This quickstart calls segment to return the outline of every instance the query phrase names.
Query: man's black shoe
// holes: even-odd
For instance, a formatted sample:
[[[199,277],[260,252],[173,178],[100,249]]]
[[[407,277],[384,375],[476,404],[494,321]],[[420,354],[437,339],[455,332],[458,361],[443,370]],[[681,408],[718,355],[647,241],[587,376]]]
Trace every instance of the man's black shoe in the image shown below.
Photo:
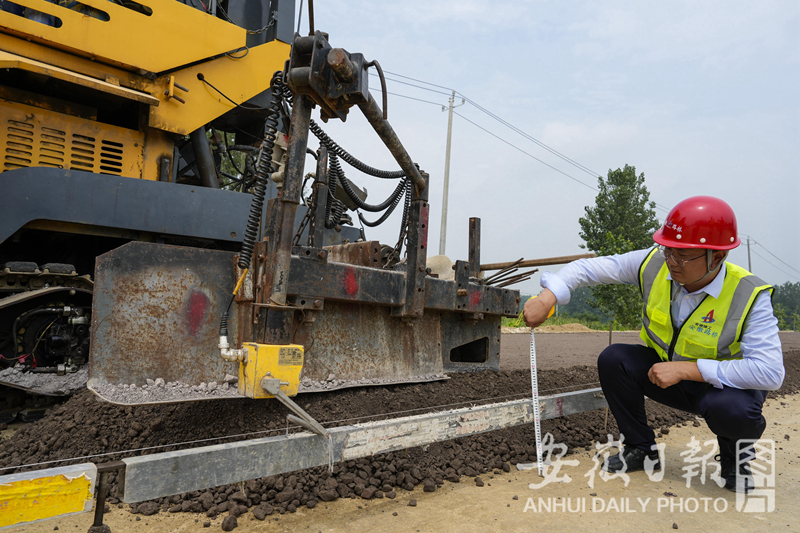
[[[748,493],[754,489],[754,483],[751,470],[748,461],[742,461],[739,466],[739,474],[737,477],[735,458],[726,453],[722,453],[714,457],[721,462],[721,470],[720,474],[725,483],[725,488],[733,492]]]
[[[612,473],[627,473],[645,470],[646,465],[654,470],[661,470],[660,458],[657,452],[648,452],[632,446],[626,446],[623,451],[616,455],[610,457],[603,463],[602,468],[604,471]]]

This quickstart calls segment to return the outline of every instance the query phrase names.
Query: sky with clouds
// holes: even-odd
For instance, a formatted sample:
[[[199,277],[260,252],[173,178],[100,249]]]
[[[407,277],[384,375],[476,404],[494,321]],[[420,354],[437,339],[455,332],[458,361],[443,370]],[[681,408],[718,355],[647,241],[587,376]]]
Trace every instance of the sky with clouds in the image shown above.
[[[594,201],[598,176],[628,164],[644,175],[661,220],[675,203],[689,196],[704,194],[721,197],[734,207],[743,237],[750,235],[752,271],[772,284],[800,281],[800,103],[800,2],[790,1],[495,1],[455,0],[392,2],[353,0],[315,0],[315,28],[329,33],[331,44],[379,61],[388,76],[389,119],[414,160],[431,175],[429,253],[438,253],[448,116],[442,109],[454,89],[458,105],[453,122],[446,256],[466,260],[469,216],[482,219],[482,263],[581,254],[578,219]],[[392,158],[355,107],[345,121],[322,126],[346,149],[372,166],[396,169]],[[371,203],[378,203],[394,189],[394,183],[364,176],[346,166],[347,177],[369,189]],[[380,228],[368,229],[367,238],[395,244],[400,221],[397,213]],[[747,268],[747,251],[745,245],[731,253],[731,260]],[[538,276],[515,287],[527,293],[538,293]],[[577,166],[553,154],[530,137],[572,160]],[[301,33],[308,33],[308,12],[302,15]],[[490,112],[523,133],[511,129],[482,110]],[[370,88],[380,90],[378,79],[370,76]]]

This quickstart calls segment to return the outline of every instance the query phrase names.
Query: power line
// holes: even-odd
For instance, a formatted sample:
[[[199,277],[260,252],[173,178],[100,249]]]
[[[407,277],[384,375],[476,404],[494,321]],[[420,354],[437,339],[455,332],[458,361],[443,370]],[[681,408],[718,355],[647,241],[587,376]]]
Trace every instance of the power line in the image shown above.
[[[508,128],[546,150],[556,156],[586,173],[596,178],[601,175],[594,171],[552,148],[488,110],[484,108],[475,102],[459,92],[458,94],[469,103],[478,109]],[[669,212],[670,209],[656,202],[656,206],[664,211]]]
[[[387,94],[399,97],[434,105],[441,108],[442,104],[440,103],[434,102],[427,100],[421,99],[400,94],[387,91]],[[378,93],[383,92],[379,89],[375,88],[370,88],[371,91]]]
[[[454,114],[458,116],[485,132],[524,154],[557,172],[598,193],[598,189],[570,175],[551,165],[504,139],[465,117],[459,113],[454,111]]]
[[[473,101],[462,93],[454,91],[467,102],[496,121],[556,156],[595,178],[599,174],[547,145]],[[567,177],[597,192],[596,188],[560,170],[468,119],[459,113],[453,113],[492,136],[524,154]],[[385,71],[387,74],[445,90],[453,91],[453,89],[401,74]],[[773,253],[757,240],[753,239],[753,244],[759,245],[770,255],[795,272],[800,273],[799,270]],[[440,94],[449,95],[442,92],[387,77],[387,80]],[[387,91],[388,94],[437,106],[442,104]],[[793,278],[798,279],[795,275],[785,271],[767,260],[756,252],[752,252],[770,265]],[[666,212],[671,211],[667,207],[655,202],[656,207]]]
[[[447,91],[451,92],[455,89],[435,84],[400,74],[387,71],[383,71],[387,74],[400,77],[424,84],[429,85],[443,89]]]
[[[798,270],[794,267],[788,263],[784,261],[778,257],[770,251],[764,247],[764,245],[758,241],[753,242],[762,247],[765,251],[771,255],[776,259],[782,263],[798,273],[800,273],[800,270]]]
[[[429,88],[403,81],[384,76],[386,80],[405,85],[432,92],[445,95],[449,97],[451,93],[437,90]],[[370,75],[377,77],[377,74],[371,73],[370,71]]]
[[[458,91],[454,91],[467,102],[479,110],[506,127],[542,148],[582,171],[594,177],[600,176],[600,174],[587,167],[549,146],[485,108]],[[385,73],[413,81],[419,83],[443,89],[454,90],[443,86],[415,78],[396,73],[385,71]],[[448,94],[436,90],[395,79],[390,78],[386,78],[387,80],[440,94]],[[665,212],[669,212],[669,208],[656,202],[656,206]],[[578,181],[584,185],[586,184],[563,172],[558,171],[574,180]],[[541,159],[535,158],[538,161],[545,164]],[[589,187],[596,191],[598,190],[593,187]],[[553,169],[552,165],[546,165]],[[465,118],[462,114],[460,118]],[[425,101],[427,104],[432,102]]]
[[[599,176],[600,174],[577,162],[547,145],[493,113],[459,92],[459,95],[476,108],[515,132],[572,165],[586,173],[595,177]]]
[[[770,262],[763,257],[754,250],[752,250],[752,254],[753,253],[759,257],[768,264],[772,266],[774,268],[793,278],[793,279],[797,279],[800,280],[797,276],[794,275],[783,270]]]

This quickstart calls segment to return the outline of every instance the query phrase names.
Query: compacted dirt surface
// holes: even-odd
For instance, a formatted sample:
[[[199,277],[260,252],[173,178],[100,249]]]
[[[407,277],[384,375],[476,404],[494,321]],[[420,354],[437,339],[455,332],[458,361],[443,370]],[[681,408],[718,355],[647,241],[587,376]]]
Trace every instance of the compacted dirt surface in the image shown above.
[[[116,499],[116,486],[112,486],[107,508],[115,517],[124,512],[128,518],[116,521],[115,531],[147,531],[165,517],[174,518],[169,525],[157,526],[159,531],[192,531],[210,527],[229,531],[242,524],[273,523],[267,530],[284,530],[274,521],[291,519],[296,530],[318,529],[323,517],[347,503],[333,500],[351,500],[361,506],[389,505],[394,499],[410,506],[413,496],[452,490],[458,487],[512,482],[518,474],[515,464],[536,462],[533,425],[513,428],[334,465],[333,474],[323,467],[124,506]],[[85,462],[88,455],[97,464],[125,457],[286,433],[286,410],[276,402],[230,399],[157,406],[122,407],[100,402],[86,390],[48,412],[42,420],[25,426],[0,442],[0,474],[64,464],[50,461]],[[452,375],[450,380],[432,383],[374,387],[301,395],[297,402],[317,420],[331,426],[480,403],[524,397],[530,395],[529,334],[505,334],[503,338],[502,371]],[[608,344],[608,333],[536,333],[540,393],[547,394],[597,387],[596,354]],[[600,410],[542,422],[542,430],[572,453],[568,457],[585,455],[595,443],[619,437],[613,417]],[[800,333],[782,334],[787,374],[781,390],[769,393],[773,403],[800,390]],[[696,417],[652,403],[648,405],[649,420],[661,439],[669,436],[671,428],[701,431],[705,429]],[[23,531],[51,531],[60,524],[71,524],[69,530],[91,525],[89,514],[20,527]],[[635,333],[614,333],[614,342],[635,342]],[[297,521],[302,516],[314,517],[304,525]],[[385,508],[398,513],[399,503]],[[477,517],[483,510],[473,506]]]

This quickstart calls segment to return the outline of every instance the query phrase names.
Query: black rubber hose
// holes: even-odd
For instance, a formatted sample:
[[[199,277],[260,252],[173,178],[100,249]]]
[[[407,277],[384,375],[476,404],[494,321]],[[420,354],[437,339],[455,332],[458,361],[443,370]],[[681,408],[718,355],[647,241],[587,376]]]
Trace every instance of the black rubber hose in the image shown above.
[[[368,204],[361,200],[352,189],[349,181],[344,174],[339,165],[338,158],[335,154],[331,154],[330,165],[332,168],[336,165],[338,173],[338,181],[344,191],[357,207],[369,212],[378,212],[382,211],[394,203],[396,199],[402,195],[406,187],[405,180],[402,180],[391,195],[383,202],[377,205]]]
[[[310,124],[310,131],[317,137],[321,144],[325,145],[331,153],[336,155],[355,168],[360,171],[378,178],[389,179],[397,179],[405,177],[405,173],[402,170],[398,171],[387,171],[374,168],[362,162],[347,152],[325,133],[315,121],[311,119]]]
[[[273,94],[265,124],[265,138],[262,144],[260,157],[255,167],[256,181],[253,192],[253,196],[238,263],[239,268],[245,269],[250,267],[254,247],[261,221],[266,190],[272,171],[272,159],[278,124],[278,118],[280,111],[280,91],[275,89],[275,82],[278,72],[272,78]]]
[[[280,72],[276,72],[271,81],[272,98],[265,123],[265,137],[261,148],[260,157],[255,167],[256,182],[253,191],[253,197],[241,249],[240,256],[237,263],[238,267],[243,270],[250,268],[253,253],[262,216],[267,187],[272,171],[272,160],[281,106],[282,91],[279,87],[282,81]],[[233,294],[221,318],[219,333],[221,337],[227,337],[229,313],[235,296]]]
[[[254,146],[248,145],[241,145],[235,144],[237,145],[229,145],[225,148],[229,151],[243,151],[247,152],[252,151],[256,151],[260,148]]]
[[[395,209],[403,196],[403,192],[410,198],[408,185],[411,180],[406,179],[401,182],[405,190],[395,197],[392,203],[379,219],[372,222],[365,219],[361,213],[358,213],[360,221],[366,226],[371,227],[375,227],[385,222]]]

